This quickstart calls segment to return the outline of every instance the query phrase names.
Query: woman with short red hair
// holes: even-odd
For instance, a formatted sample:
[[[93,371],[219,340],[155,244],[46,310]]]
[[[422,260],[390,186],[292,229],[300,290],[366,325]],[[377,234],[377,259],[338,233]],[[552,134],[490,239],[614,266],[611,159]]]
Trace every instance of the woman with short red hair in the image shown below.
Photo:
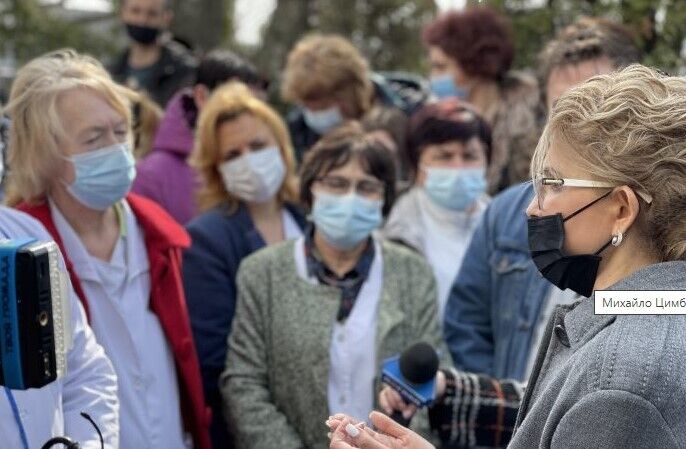
[[[510,25],[505,18],[489,7],[475,7],[460,11],[451,11],[440,16],[426,27],[422,37],[427,48],[431,69],[431,90],[437,98],[458,97],[472,104],[491,126],[493,133],[493,152],[488,174],[489,191],[494,194],[510,185],[527,180],[530,160],[539,135],[539,92],[536,80],[533,76],[510,71],[515,52]]]

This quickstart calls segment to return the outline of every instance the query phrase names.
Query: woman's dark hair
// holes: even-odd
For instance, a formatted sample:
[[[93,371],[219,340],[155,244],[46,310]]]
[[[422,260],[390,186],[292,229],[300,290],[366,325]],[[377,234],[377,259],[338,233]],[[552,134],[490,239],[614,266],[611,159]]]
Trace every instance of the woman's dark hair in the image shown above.
[[[489,79],[500,80],[510,68],[514,57],[514,46],[510,26],[506,19],[490,7],[480,6],[468,8],[464,11],[455,11],[442,14],[425,28],[422,35],[425,45],[438,47],[450,58],[457,62],[467,75]]]
[[[388,214],[395,200],[396,171],[393,156],[383,143],[372,134],[366,132],[360,123],[356,121],[349,121],[328,133],[318,141],[316,145],[306,153],[301,169],[301,179],[300,196],[301,202],[310,210],[313,203],[312,186],[317,179],[346,164],[353,158],[357,159],[365,172],[382,182],[384,186],[384,199],[383,212],[384,216]]]
[[[269,85],[269,81],[259,74],[258,70],[248,61],[230,50],[222,49],[213,49],[203,56],[196,70],[196,75],[195,84],[205,86],[209,91],[213,91],[217,87],[231,80],[237,80],[249,86],[256,86],[266,90]],[[198,114],[198,110],[192,95],[184,95],[181,100],[186,119],[191,128],[195,128]]]
[[[195,84],[201,84],[207,87],[211,91],[215,89],[218,85],[230,80],[238,80],[248,85],[254,85],[266,89],[268,86],[268,82],[250,62],[230,50],[222,49],[215,49],[208,52],[201,60],[196,70],[196,77]]]
[[[421,154],[428,145],[441,144],[453,141],[466,142],[476,136],[484,146],[487,164],[491,164],[492,140],[490,126],[472,108],[457,99],[452,98],[426,105],[413,116],[410,123],[407,158],[414,176],[416,174]]]

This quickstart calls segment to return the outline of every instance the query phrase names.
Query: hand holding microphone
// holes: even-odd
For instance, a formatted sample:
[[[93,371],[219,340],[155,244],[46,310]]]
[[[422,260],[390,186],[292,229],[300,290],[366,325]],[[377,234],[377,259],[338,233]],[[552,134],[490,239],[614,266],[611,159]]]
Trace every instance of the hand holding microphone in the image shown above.
[[[432,346],[424,342],[419,342],[409,347],[398,357],[391,358],[384,363],[382,371],[382,382],[387,385],[379,395],[379,406],[396,421],[402,425],[407,426],[418,408],[432,404],[438,398],[442,397],[445,390],[445,377],[438,371],[439,361],[438,355]]]
[[[417,410],[417,407],[413,404],[406,403],[398,392],[391,387],[385,386],[379,394],[379,406],[384,412],[390,416],[399,412],[403,418],[409,421],[413,417]],[[440,402],[445,394],[446,382],[445,374],[439,370],[436,375],[436,398],[434,403]]]

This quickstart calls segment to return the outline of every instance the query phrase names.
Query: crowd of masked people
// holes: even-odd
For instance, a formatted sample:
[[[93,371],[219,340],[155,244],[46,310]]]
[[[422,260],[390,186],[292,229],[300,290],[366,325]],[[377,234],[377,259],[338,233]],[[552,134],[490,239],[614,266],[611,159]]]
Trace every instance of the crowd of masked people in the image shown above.
[[[89,56],[67,49],[38,57],[19,69],[5,108],[7,142],[0,229],[3,238],[31,237],[58,243],[70,284],[72,342],[66,376],[43,388],[0,395],[0,435],[2,448],[36,449],[53,436],[68,435],[87,449],[101,448],[97,431],[80,415],[85,411],[97,422],[106,449],[236,449],[619,448],[686,448],[686,320],[683,316],[595,315],[593,297],[596,290],[686,290],[686,80],[638,64],[642,56],[629,30],[605,19],[583,18],[563,29],[544,47],[534,71],[513,71],[514,45],[509,20],[485,6],[440,14],[421,34],[430,68],[426,95],[403,96],[397,86],[408,81],[381,77],[353,44],[338,35],[313,34],[298,41],[286,59],[278,89],[291,110],[285,118],[267,101],[270,84],[251,63],[226,49],[215,49],[197,60],[165,31],[173,18],[166,0],[123,0],[120,13],[131,41],[127,52],[109,69]],[[437,348],[440,359],[433,405],[419,410],[379,380],[381,363],[420,340]],[[388,418],[395,412],[411,422],[409,429]]]

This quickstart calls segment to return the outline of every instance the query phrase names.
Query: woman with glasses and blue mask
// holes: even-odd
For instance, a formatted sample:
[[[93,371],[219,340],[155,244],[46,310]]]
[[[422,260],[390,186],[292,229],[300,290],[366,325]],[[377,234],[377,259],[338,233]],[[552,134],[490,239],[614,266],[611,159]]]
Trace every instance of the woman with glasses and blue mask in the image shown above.
[[[415,114],[410,124],[408,143],[408,155],[414,179],[414,186],[400,197],[392,209],[383,231],[384,237],[403,243],[421,253],[432,268],[437,281],[439,317],[443,317],[443,311],[451,286],[462,263],[462,259],[474,231],[490,199],[486,192],[486,173],[490,156],[491,138],[489,127],[472,109],[456,99],[447,99],[426,106]]]
[[[621,71],[595,77],[559,96],[533,157],[532,172],[536,195],[527,209],[530,255],[543,276],[559,288],[572,290],[584,297],[571,305],[557,306],[549,322],[518,413],[516,427],[508,448],[681,448],[686,447],[686,344],[686,318],[683,298],[686,282],[686,79],[666,76],[636,64]],[[351,420],[339,417],[331,448],[422,449],[431,447],[413,433],[375,415],[376,427],[383,427],[385,435],[344,430]],[[454,390],[446,394],[456,399],[460,393]]]
[[[395,189],[395,169],[391,154],[373,135],[365,133],[357,122],[350,122],[326,136],[308,153],[301,171],[301,199],[311,211],[311,226],[302,238],[275,246],[252,255],[242,263],[238,276],[238,304],[230,339],[226,367],[220,383],[238,447],[251,449],[292,448],[322,448],[328,445],[323,423],[330,414],[342,411],[364,420],[374,408],[381,363],[420,339],[441,347],[441,340],[436,311],[435,283],[429,267],[413,252],[392,243],[379,240],[373,234],[392,205]]]
[[[123,91],[96,60],[65,49],[37,58],[22,68],[15,79],[10,99],[13,137],[10,157],[12,170],[8,186],[8,202],[31,215],[42,223],[60,247],[75,291],[84,307],[95,336],[111,360],[117,375],[120,410],[120,446],[185,449],[192,439],[194,447],[210,448],[208,414],[181,281],[181,250],[190,243],[187,233],[154,202],[128,193],[136,173],[131,145],[132,138],[130,106]]]
[[[202,372],[206,399],[213,410],[212,437],[214,449],[232,447],[226,428],[218,382],[226,360],[226,342],[232,325],[236,304],[236,274],[243,259],[260,248],[302,236],[305,217],[296,205],[297,193],[293,153],[286,127],[279,115],[265,103],[254,96],[245,85],[234,82],[220,88],[210,97],[199,118],[196,144],[190,161],[202,176],[199,203],[204,212],[188,224],[187,229],[192,239],[192,245],[184,254],[184,281],[189,312]]]

